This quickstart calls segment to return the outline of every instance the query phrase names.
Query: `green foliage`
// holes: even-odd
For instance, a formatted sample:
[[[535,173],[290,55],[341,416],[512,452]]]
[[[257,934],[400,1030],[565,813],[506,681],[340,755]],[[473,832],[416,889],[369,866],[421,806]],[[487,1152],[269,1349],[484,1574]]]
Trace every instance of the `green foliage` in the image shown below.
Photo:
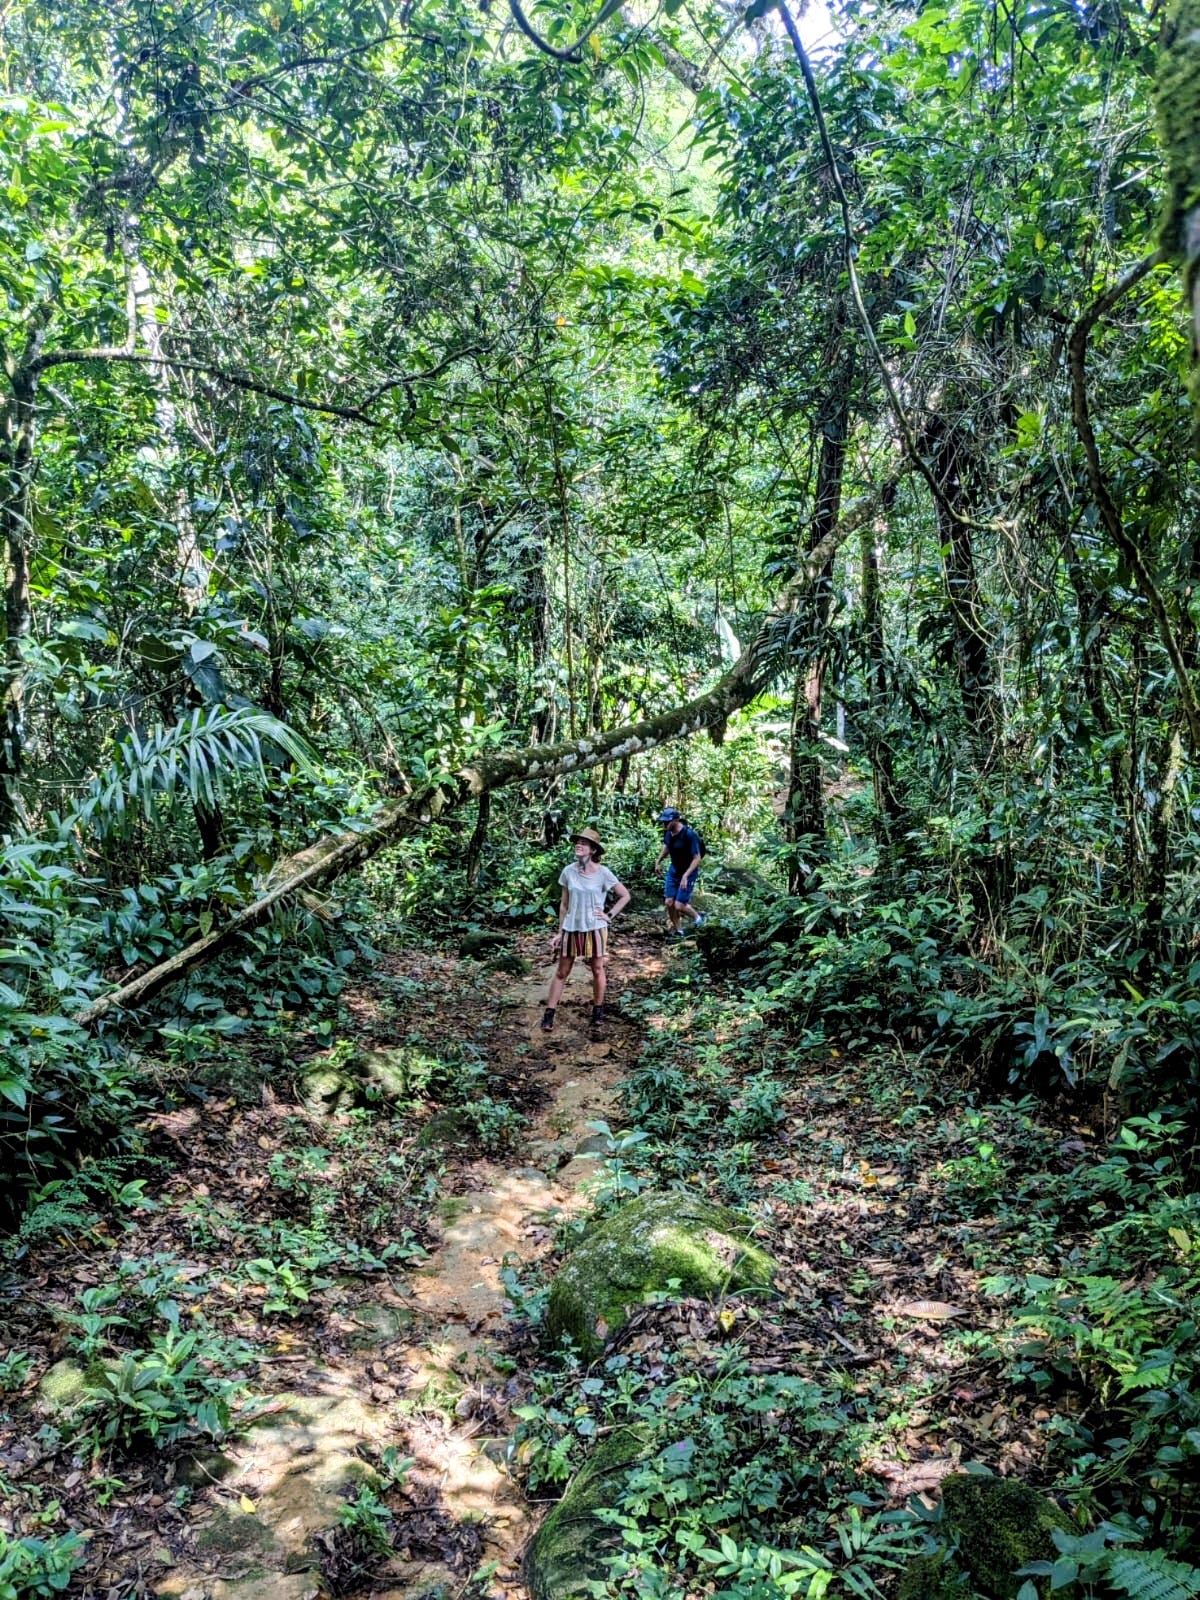
[[[1060,1421],[1058,1455],[1074,1495],[1108,1515],[1121,1514],[1168,1553],[1188,1551],[1197,1515],[1196,1465],[1200,1455],[1200,1251],[1200,1204],[1169,1152],[1177,1128],[1161,1117],[1128,1123],[1102,1163],[1074,1174],[1067,1203],[1081,1206],[1097,1225],[1090,1258],[1073,1271],[1015,1281],[1000,1276],[991,1283],[994,1292],[1015,1297],[1014,1322],[1028,1331],[1015,1361],[1014,1374],[1042,1395],[1077,1390],[1097,1409],[1093,1419],[1086,1404],[1074,1419]]]
[[[161,1450],[185,1438],[223,1439],[231,1428],[233,1403],[245,1389],[244,1379],[227,1376],[221,1369],[239,1362],[242,1352],[201,1325],[194,1325],[184,1334],[175,1326],[152,1336],[147,1349],[124,1353],[112,1363],[94,1363],[89,1373],[84,1411],[87,1424],[98,1443],[128,1448],[147,1445]]]
[[[355,1546],[364,1554],[390,1554],[392,1547],[392,1514],[369,1483],[363,1482],[356,1489],[353,1495],[343,1506],[339,1514],[339,1526],[350,1535]]]
[[[1200,1568],[1169,1558],[1163,1551],[1132,1548],[1129,1532],[1107,1523],[1082,1537],[1056,1530],[1053,1539],[1059,1553],[1056,1560],[1030,1563],[1024,1570],[1032,1576],[1049,1578],[1053,1591],[1082,1596],[1120,1595],[1130,1600],[1190,1600],[1200,1592]],[[1022,1589],[1020,1600],[1032,1600]]]
[[[159,800],[169,807],[183,794],[194,804],[212,811],[225,801],[228,776],[234,772],[246,773],[264,789],[270,781],[264,763],[264,742],[274,747],[273,760],[277,762],[284,756],[309,775],[316,771],[307,744],[278,720],[261,712],[216,705],[198,708],[172,727],[162,727],[143,737],[134,730],[115,748],[110,766],[94,778],[91,792],[77,807],[70,820],[72,825],[95,826],[101,833],[129,828],[129,807],[138,807],[144,820],[152,820]]]
[[[43,1600],[64,1593],[69,1587],[73,1573],[83,1559],[85,1540],[80,1534],[66,1534],[50,1540],[30,1536],[17,1539],[0,1529],[0,1600]]]
[[[617,1551],[606,1560],[609,1576],[596,1593],[678,1594],[701,1582],[722,1579],[721,1592],[749,1600],[844,1591],[865,1600],[878,1594],[877,1583],[926,1542],[920,1529],[906,1516],[861,1507],[854,1497],[844,1516],[828,1523],[824,1512],[839,1491],[848,1492],[856,1435],[836,1392],[795,1376],[754,1377],[732,1353],[712,1375],[689,1371],[682,1362],[659,1383],[647,1382],[636,1361],[620,1353],[607,1357],[585,1376],[570,1362],[559,1375],[539,1374],[531,1401],[517,1409],[516,1452],[534,1487],[561,1483],[577,1468],[589,1441],[616,1428],[635,1428],[643,1441],[638,1460],[625,1471],[612,1503],[596,1515],[620,1534]],[[771,1541],[766,1530],[783,1526],[795,1537],[786,1544]]]
[[[262,1286],[267,1291],[261,1307],[265,1313],[297,1314],[309,1306],[311,1292],[330,1287],[334,1279],[307,1274],[302,1265],[287,1261],[277,1263],[265,1256],[250,1261],[245,1267],[245,1276],[251,1283]],[[308,1252],[308,1260],[315,1259]]]
[[[17,1349],[13,1349],[6,1352],[0,1359],[0,1393],[7,1393],[20,1389],[28,1377],[32,1363],[28,1354]]]

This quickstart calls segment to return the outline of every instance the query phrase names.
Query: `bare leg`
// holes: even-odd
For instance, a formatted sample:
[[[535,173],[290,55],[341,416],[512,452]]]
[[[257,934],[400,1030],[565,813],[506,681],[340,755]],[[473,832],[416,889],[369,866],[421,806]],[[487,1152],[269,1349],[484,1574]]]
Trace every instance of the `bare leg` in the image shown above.
[[[677,904],[677,914],[686,916],[693,921],[699,920],[700,914],[691,902]]]
[[[602,1006],[606,997],[607,982],[604,956],[593,957],[589,962],[591,968],[593,984],[593,1005]]]
[[[670,931],[679,931],[679,908],[673,899],[666,899],[665,903],[669,924]]]
[[[560,1002],[567,980],[572,970],[575,958],[570,955],[565,955],[560,958],[556,972],[551,984],[546,1004],[547,1010],[555,1010]]]

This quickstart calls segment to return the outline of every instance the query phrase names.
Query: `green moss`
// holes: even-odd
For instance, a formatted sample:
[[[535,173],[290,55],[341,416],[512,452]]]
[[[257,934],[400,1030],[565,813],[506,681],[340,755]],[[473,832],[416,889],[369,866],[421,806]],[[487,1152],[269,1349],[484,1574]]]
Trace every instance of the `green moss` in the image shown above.
[[[265,1552],[275,1548],[276,1540],[272,1530],[255,1515],[225,1508],[221,1508],[207,1525],[198,1534],[196,1544],[197,1550],[225,1554],[246,1554],[250,1552]]]
[[[776,1268],[770,1256],[747,1238],[747,1223],[735,1214],[686,1191],[646,1192],[627,1203],[615,1216],[588,1232],[556,1275],[548,1298],[546,1332],[552,1344],[568,1335],[586,1356],[598,1353],[606,1338],[626,1323],[630,1308],[642,1303],[648,1293],[669,1291],[674,1283],[679,1294],[711,1298],[721,1293],[771,1285]]]
[[[970,1600],[970,1586],[964,1575],[947,1559],[944,1551],[918,1557],[908,1563],[901,1577],[897,1600]]]
[[[1168,258],[1182,264],[1185,295],[1200,325],[1200,80],[1200,0],[1175,0],[1163,30],[1163,50],[1159,61],[1155,94],[1159,132],[1167,162],[1167,186],[1159,241]],[[1200,359],[1193,359],[1190,388],[1193,411],[1193,452],[1200,461]]]
[[[433,1148],[451,1144],[463,1139],[469,1134],[471,1127],[470,1119],[463,1110],[451,1108],[437,1112],[423,1125],[418,1136],[418,1145],[424,1148]]]
[[[1051,1535],[1055,1528],[1071,1531],[1071,1521],[1046,1497],[1018,1480],[962,1474],[943,1480],[942,1495],[946,1521],[957,1542],[959,1560],[980,1592],[994,1600],[1013,1600],[1025,1579],[1015,1576],[1017,1570],[1033,1560],[1054,1560],[1057,1554]]]
[[[45,1372],[38,1385],[38,1398],[45,1405],[56,1412],[66,1412],[72,1410],[87,1398],[88,1391],[86,1374],[80,1365],[67,1358],[56,1363]]]
[[[508,949],[509,939],[505,934],[494,930],[474,929],[468,931],[461,940],[458,951],[459,956],[480,960],[496,956]]]
[[[1187,213],[1200,206],[1200,0],[1176,0],[1165,25],[1155,93],[1160,135],[1167,160],[1168,187],[1161,242],[1165,251],[1174,259],[1181,259],[1185,249],[1183,230]]]
[[[596,1518],[597,1510],[616,1504],[630,1465],[645,1457],[651,1447],[648,1429],[632,1427],[618,1429],[601,1443],[543,1523],[526,1552],[524,1578],[532,1600],[579,1600],[591,1594],[590,1581],[604,1578],[604,1558],[617,1547],[620,1533]]]

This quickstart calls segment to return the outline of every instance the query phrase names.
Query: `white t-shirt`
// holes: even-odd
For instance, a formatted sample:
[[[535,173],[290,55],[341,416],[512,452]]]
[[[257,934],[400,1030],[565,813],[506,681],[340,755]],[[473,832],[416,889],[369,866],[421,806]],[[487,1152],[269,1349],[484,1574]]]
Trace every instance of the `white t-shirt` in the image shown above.
[[[620,881],[607,867],[599,864],[594,872],[584,873],[575,862],[570,862],[560,875],[559,884],[567,888],[569,896],[568,909],[562,924],[564,931],[588,932],[606,926],[602,914],[607,893]]]

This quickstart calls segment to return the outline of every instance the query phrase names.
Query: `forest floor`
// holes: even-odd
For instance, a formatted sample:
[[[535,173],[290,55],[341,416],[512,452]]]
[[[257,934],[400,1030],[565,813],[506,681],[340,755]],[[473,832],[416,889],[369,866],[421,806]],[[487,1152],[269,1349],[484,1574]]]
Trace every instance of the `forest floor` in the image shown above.
[[[540,1516],[607,1417],[605,1379],[580,1389],[582,1371],[540,1356],[530,1307],[589,1192],[626,1169],[599,1123],[627,1126],[619,1090],[647,1051],[686,1050],[702,978],[693,950],[666,947],[657,928],[628,925],[611,966],[617,1012],[598,1037],[588,1027],[586,971],[577,969],[550,1039],[537,1030],[547,972],[512,975],[429,950],[390,955],[343,998],[350,1037],[297,1063],[297,1090],[284,1094],[251,1057],[206,1065],[207,1087],[147,1127],[151,1178],[120,1212],[42,1240],[8,1290],[5,1343],[28,1357],[0,1416],[0,1485],[14,1526],[85,1530],[87,1555],[72,1588],[108,1600],[150,1593],[186,1600],[306,1600],[347,1593],[387,1599],[523,1595],[520,1555]],[[987,1275],[1037,1256],[1045,1230],[1001,1192],[1011,1162],[1066,1171],[1095,1137],[1090,1126],[1035,1124],[1022,1108],[995,1108],[984,1122],[953,1085],[828,1053],[788,1078],[778,1110],[754,1133],[746,1096],[779,1045],[762,1021],[733,1014],[700,1036],[695,1075],[712,1086],[714,1058],[731,1061],[721,1120],[681,1138],[697,1171],[673,1173],[753,1212],[783,1268],[773,1301],[659,1302],[638,1309],[616,1345],[642,1396],[735,1354],[748,1374],[801,1373],[834,1385],[856,1441],[852,1477],[882,1505],[933,1492],[942,1476],[969,1462],[1040,1481],[1045,1477],[1049,1412],[1007,1386],[994,1340],[1005,1315]],[[193,1385],[180,1416],[204,1385],[237,1419],[229,1437],[200,1449],[121,1390],[121,1356],[161,1348],[164,1325],[197,1337],[170,1365]],[[402,1095],[330,1093],[315,1069],[349,1060],[352,1050],[377,1067],[401,1051]],[[113,1375],[111,1404],[79,1407],[88,1363]],[[541,946],[520,938],[524,957],[545,960]],[[458,1079],[437,1077],[448,1054]]]

